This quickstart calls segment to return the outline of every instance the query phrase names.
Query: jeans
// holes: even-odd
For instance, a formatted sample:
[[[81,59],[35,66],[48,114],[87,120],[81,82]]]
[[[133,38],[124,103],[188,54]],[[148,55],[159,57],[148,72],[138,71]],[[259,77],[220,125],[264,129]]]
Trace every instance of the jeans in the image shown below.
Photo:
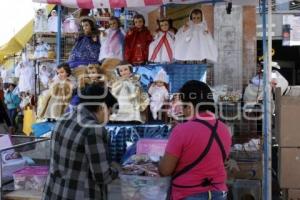
[[[8,115],[10,119],[13,126],[15,126],[15,120],[17,113],[17,109],[8,109]]]
[[[227,200],[227,192],[219,191],[208,191],[210,192],[205,192],[197,194],[195,194],[185,198],[184,200]]]

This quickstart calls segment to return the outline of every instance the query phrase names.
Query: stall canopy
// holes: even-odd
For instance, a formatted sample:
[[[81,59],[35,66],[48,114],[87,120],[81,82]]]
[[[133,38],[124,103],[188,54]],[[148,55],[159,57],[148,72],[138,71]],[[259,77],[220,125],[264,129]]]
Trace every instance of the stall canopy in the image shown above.
[[[95,8],[111,8],[132,7],[158,6],[165,4],[175,3],[176,4],[181,4],[202,3],[207,3],[228,2],[232,2],[233,4],[248,5],[253,5],[257,4],[258,0],[33,0],[33,2],[52,4],[57,4],[68,7],[79,8],[84,8],[88,9]]]

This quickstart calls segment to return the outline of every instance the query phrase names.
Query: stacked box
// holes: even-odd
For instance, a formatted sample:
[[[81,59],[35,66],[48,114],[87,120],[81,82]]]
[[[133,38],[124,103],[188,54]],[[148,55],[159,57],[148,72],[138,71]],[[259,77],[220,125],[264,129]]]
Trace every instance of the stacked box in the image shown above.
[[[300,125],[299,121],[300,117],[300,86],[291,87],[290,91],[286,96],[281,96],[280,88],[276,89],[275,112],[275,122],[276,138],[279,145],[278,160],[278,164],[279,168],[278,170],[280,187],[289,190],[289,196],[294,197],[288,199],[299,199],[300,195],[296,198],[297,194],[293,192],[295,188],[296,189],[300,189],[300,149]]]

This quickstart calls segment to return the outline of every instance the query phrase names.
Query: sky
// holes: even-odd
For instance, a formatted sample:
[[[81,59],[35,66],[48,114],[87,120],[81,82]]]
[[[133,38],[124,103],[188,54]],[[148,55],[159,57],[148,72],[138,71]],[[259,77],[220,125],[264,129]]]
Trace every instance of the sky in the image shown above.
[[[36,9],[45,5],[41,4],[32,2],[32,0],[3,0],[1,1],[0,12],[0,47],[4,44],[9,41],[9,39],[31,20],[34,16],[35,9]]]

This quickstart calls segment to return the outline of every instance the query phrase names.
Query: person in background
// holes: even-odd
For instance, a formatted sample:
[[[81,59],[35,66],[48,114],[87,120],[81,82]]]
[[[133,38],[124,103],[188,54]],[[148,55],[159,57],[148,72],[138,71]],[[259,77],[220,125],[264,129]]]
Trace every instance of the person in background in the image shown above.
[[[7,133],[12,134],[14,133],[14,129],[12,125],[11,121],[7,113],[4,105],[1,99],[0,102],[0,134],[4,134]]]
[[[16,88],[16,84],[12,78],[11,79],[9,82],[9,85],[7,90],[4,95],[4,102],[6,105],[8,112],[9,120],[10,118],[11,122],[13,125],[13,126],[17,125],[15,123],[15,118],[16,118],[19,107],[21,100],[18,95],[14,93],[14,89]]]
[[[53,131],[51,139],[51,146],[50,171],[46,182],[42,200],[67,199],[77,200],[92,199],[107,200],[107,190],[106,185],[118,176],[119,167],[114,163],[109,163],[107,156],[108,151],[107,146],[107,134],[103,125],[107,122],[108,116],[111,109],[117,101],[111,94],[106,87],[103,87],[98,84],[92,84],[82,89],[81,93],[80,104],[76,110],[65,115],[57,122]]]
[[[174,127],[169,138],[165,153],[159,164],[159,171],[162,176],[172,176],[170,194],[170,199],[175,200],[203,200],[201,199],[224,200],[227,198],[227,190],[226,181],[227,177],[224,165],[225,161],[229,155],[231,143],[231,136],[228,127],[214,115],[214,104],[212,92],[208,86],[202,82],[193,80],[185,83],[180,90],[181,100],[183,103],[183,112],[187,121]]]

